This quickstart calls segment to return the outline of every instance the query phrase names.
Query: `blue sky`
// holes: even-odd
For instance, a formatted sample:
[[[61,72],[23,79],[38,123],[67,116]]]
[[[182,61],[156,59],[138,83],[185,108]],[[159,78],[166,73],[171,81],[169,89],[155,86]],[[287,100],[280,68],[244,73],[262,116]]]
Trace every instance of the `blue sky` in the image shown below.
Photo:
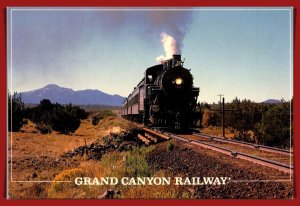
[[[194,86],[201,88],[199,100],[211,103],[219,100],[218,94],[224,94],[227,102],[237,97],[242,99],[246,98],[259,102],[271,98],[289,100],[292,95],[292,55],[291,22],[292,10],[288,8],[277,9],[267,8],[247,9],[197,8],[185,10],[145,9],[136,10],[128,8],[103,10],[98,8],[73,9],[59,8],[35,9],[11,8],[8,13],[8,88],[13,91],[22,92],[40,88],[51,83],[76,90],[89,89],[97,89],[110,94],[118,94],[126,97],[141,79],[146,68],[156,64],[155,58],[165,53],[161,43],[161,33],[165,32],[175,37],[178,43],[182,45],[181,49],[185,67],[190,68],[194,78]]]

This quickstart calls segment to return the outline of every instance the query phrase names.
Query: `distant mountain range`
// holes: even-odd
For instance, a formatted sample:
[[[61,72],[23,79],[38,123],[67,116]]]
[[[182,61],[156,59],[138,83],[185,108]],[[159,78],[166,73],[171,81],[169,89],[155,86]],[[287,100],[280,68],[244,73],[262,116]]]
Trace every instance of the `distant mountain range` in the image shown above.
[[[279,100],[273,99],[269,99],[264,101],[261,103],[272,104],[276,104],[283,103]]]
[[[49,99],[52,103],[68,104],[70,103],[78,105],[103,105],[120,106],[125,98],[116,94],[115,95],[111,95],[98,90],[94,90],[90,89],[75,91],[69,88],[64,88],[54,84],[50,84],[42,88],[31,91],[25,92],[21,92],[23,102],[27,104],[38,104],[43,99]]]

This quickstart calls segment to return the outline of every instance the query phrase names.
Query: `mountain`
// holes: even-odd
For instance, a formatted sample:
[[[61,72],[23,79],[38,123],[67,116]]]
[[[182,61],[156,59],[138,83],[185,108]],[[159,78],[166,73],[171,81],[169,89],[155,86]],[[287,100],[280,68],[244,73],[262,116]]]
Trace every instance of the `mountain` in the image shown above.
[[[21,93],[23,102],[29,104],[38,104],[43,99],[49,99],[52,103],[68,104],[70,103],[78,105],[103,105],[120,106],[125,98],[121,96],[117,95],[110,95],[98,90],[92,90],[90,89],[75,91],[69,88],[64,88],[54,84],[50,84],[42,88],[31,91]]]
[[[269,99],[264,101],[261,103],[272,104],[276,104],[283,103],[279,100],[273,99]]]

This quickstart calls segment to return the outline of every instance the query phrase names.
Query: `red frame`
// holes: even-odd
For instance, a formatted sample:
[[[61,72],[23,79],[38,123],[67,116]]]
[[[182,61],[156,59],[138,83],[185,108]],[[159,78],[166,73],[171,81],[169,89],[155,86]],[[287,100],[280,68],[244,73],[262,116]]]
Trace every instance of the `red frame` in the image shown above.
[[[74,205],[89,204],[95,205],[98,204],[103,204],[118,205],[116,204],[129,205],[144,204],[148,205],[157,204],[164,204],[180,205],[184,204],[195,205],[204,204],[221,205],[249,205],[260,204],[276,206],[283,205],[300,205],[300,200],[299,195],[300,181],[298,176],[295,177],[295,190],[294,192],[295,198],[291,200],[203,200],[6,200],[6,127],[6,111],[7,96],[6,98],[7,87],[6,74],[7,76],[6,57],[6,7],[30,6],[31,7],[57,7],[70,6],[75,7],[79,6],[83,7],[106,6],[144,7],[149,6],[153,7],[160,6],[162,7],[167,6],[189,7],[194,6],[241,6],[260,7],[264,6],[281,7],[287,6],[294,7],[294,62],[294,125],[294,143],[295,175],[299,171],[300,159],[298,157],[300,144],[300,140],[298,139],[299,129],[296,124],[300,122],[298,117],[299,111],[297,107],[299,104],[299,95],[298,91],[299,83],[295,80],[299,79],[300,53],[300,21],[299,16],[300,2],[297,0],[197,0],[186,0],[182,1],[176,0],[143,0],[121,0],[117,1],[103,0],[84,0],[80,1],[64,0],[57,1],[51,0],[0,0],[1,10],[1,28],[0,37],[1,45],[0,50],[1,54],[0,61],[1,66],[0,73],[0,123],[0,136],[1,140],[0,149],[0,195],[0,205],[15,205],[19,204],[42,205],[70,204]]]

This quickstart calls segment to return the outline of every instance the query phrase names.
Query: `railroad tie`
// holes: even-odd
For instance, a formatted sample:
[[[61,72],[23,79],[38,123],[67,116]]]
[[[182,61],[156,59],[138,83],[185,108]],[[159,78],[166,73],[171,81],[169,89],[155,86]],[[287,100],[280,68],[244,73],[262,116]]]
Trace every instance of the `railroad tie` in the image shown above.
[[[149,145],[150,144],[150,140],[143,136],[144,135],[138,134],[138,138],[143,142],[146,144],[144,145]]]
[[[151,141],[155,143],[157,143],[157,138],[154,137],[150,134],[149,133],[145,133],[145,137]]]

